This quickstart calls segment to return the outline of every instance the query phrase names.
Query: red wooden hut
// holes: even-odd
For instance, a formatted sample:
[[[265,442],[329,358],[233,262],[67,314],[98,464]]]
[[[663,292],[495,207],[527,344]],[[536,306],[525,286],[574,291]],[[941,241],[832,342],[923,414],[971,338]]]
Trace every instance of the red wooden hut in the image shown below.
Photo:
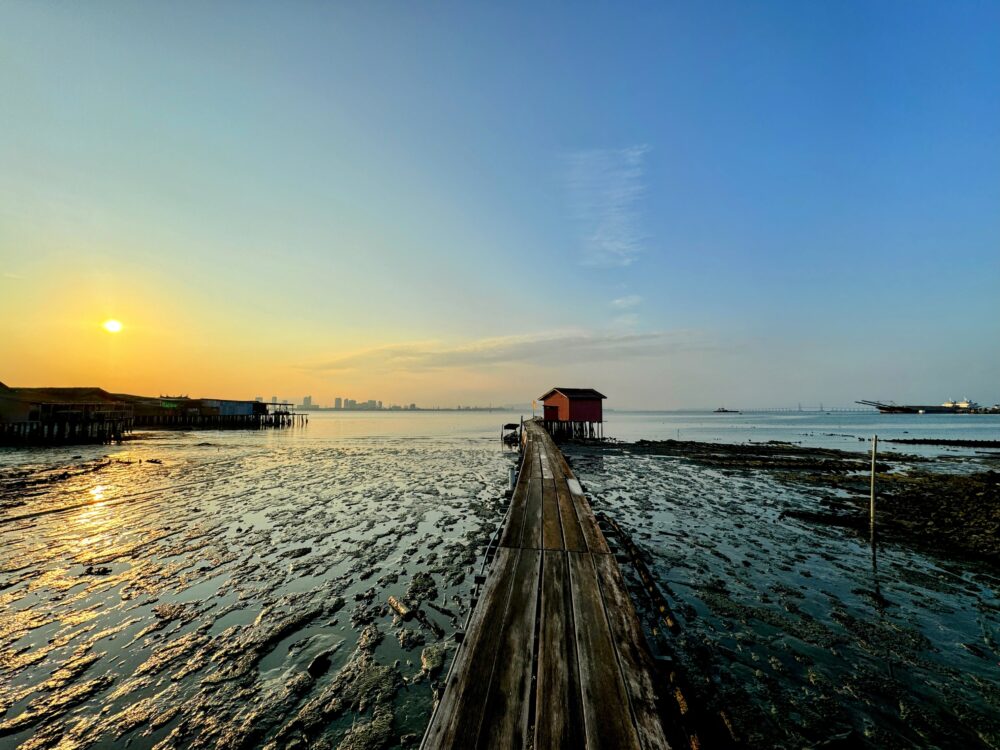
[[[538,399],[543,402],[543,421],[549,432],[555,436],[584,437],[601,437],[603,420],[602,401],[607,397],[592,388],[575,388],[557,387],[550,390]]]

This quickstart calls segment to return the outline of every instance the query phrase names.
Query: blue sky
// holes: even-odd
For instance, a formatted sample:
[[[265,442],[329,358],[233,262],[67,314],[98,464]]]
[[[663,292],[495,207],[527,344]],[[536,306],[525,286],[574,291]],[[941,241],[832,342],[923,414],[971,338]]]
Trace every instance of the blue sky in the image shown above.
[[[540,4],[79,4],[11,2],[0,8],[5,40],[0,52],[0,255],[5,382],[89,381],[136,390],[307,394],[424,402],[521,401],[553,384],[601,386],[618,406],[760,405],[879,398],[937,401],[955,395],[1000,402],[1000,294],[1000,4],[971,2]],[[113,356],[56,358],[38,350],[37,340],[71,340],[80,321],[107,311],[128,324]],[[251,371],[239,360],[270,339],[283,342],[286,354]],[[38,309],[30,302],[55,285],[65,302]],[[150,367],[149,351],[164,352],[175,367]]]

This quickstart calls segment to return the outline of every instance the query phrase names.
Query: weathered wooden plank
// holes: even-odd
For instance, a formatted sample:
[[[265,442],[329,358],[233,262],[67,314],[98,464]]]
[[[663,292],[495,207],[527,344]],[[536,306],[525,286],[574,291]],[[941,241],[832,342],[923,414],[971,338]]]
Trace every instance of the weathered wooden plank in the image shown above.
[[[563,477],[556,480],[559,484],[568,486],[571,499],[571,505],[578,520],[579,527],[587,549],[592,552],[608,554],[610,550],[594,516],[593,512],[564,456],[544,429],[532,422],[525,425],[534,440],[545,446],[550,457],[550,465],[558,468],[554,473],[555,477],[562,473]],[[565,540],[565,530],[567,525],[564,521],[563,526]],[[567,542],[567,549],[571,548]]]
[[[543,490],[540,464],[537,453],[537,447],[528,487],[524,518],[524,524],[520,543],[523,548],[541,549],[542,545],[542,508]]]
[[[522,548],[514,575],[515,582],[507,608],[503,629],[495,646],[497,658],[484,710],[477,748],[519,748],[527,745],[528,737],[529,703],[531,696],[536,613],[541,572],[541,551]]]
[[[541,618],[539,633],[539,641],[534,748],[584,748],[584,722],[568,565],[565,551],[546,550],[544,554],[542,569]]]
[[[550,479],[553,475],[553,470],[552,466],[553,460],[550,456],[547,446],[543,443],[540,447],[540,465],[543,479]]]
[[[593,553],[611,553],[607,543],[597,523],[594,513],[582,492],[576,490],[580,485],[574,477],[569,476],[565,479],[571,496],[573,506],[580,524],[581,530],[586,542],[588,550]]]
[[[642,748],[649,750],[667,750],[670,746],[664,734],[657,708],[657,692],[652,678],[655,668],[648,650],[645,646],[645,637],[626,587],[625,581],[613,556],[596,554],[593,558],[615,649],[617,653],[634,721]]]
[[[501,534],[500,546],[509,547],[519,547],[523,531],[527,500],[528,488],[528,479],[534,467],[536,453],[533,447],[532,432],[526,431],[527,441],[519,477],[512,497],[506,525]]]
[[[567,553],[569,567],[575,632],[578,654],[583,712],[585,717],[586,747],[590,750],[601,748],[628,749],[636,750],[640,747],[637,731],[633,723],[626,692],[596,576],[593,555],[586,553]]]
[[[557,450],[555,459],[552,463],[553,469],[554,496],[558,505],[565,549],[575,551],[587,551],[587,545],[566,481],[567,475],[573,476],[561,451]]]
[[[587,551],[587,544],[568,489],[565,483],[565,477],[561,475],[554,479],[554,490],[560,517],[564,546],[566,550],[575,551]]]
[[[472,746],[478,735],[495,663],[498,656],[496,644],[502,630],[511,590],[519,584],[514,575],[520,552],[516,549],[500,548],[473,614],[465,640],[458,653],[447,683],[442,701],[435,713],[424,737],[422,748],[466,748]]]
[[[574,475],[564,455],[561,451],[558,451],[557,459],[555,463],[559,474],[563,475],[563,476],[572,478]]]
[[[544,548],[549,550],[564,549],[564,540],[557,495],[554,480],[550,477],[543,480],[542,510],[543,522],[542,535]]]

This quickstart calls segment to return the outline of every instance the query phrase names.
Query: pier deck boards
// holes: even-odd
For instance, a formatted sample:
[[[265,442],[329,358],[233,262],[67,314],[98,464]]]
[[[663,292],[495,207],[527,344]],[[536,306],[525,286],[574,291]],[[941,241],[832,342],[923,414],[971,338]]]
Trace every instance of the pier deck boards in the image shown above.
[[[559,449],[538,423],[525,423],[524,460],[498,550],[441,699],[423,739],[422,748],[583,748],[648,749],[669,747],[656,707],[655,673],[642,631],[621,575],[591,509]]]

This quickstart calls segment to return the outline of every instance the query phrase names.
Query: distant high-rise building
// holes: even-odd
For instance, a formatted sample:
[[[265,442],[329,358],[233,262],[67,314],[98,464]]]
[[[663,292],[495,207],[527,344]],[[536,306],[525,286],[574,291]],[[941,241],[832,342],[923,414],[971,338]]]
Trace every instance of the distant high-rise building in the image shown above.
[[[409,407],[411,410],[415,410],[416,408],[416,407],[415,403],[411,403]]]
[[[272,404],[276,404],[278,400],[277,396],[272,396],[271,398],[271,402]]]
[[[262,396],[256,396],[255,399],[255,401],[259,403],[264,401]]]
[[[342,397],[336,397],[335,400],[334,408],[338,410],[342,409],[343,405],[343,402]]]
[[[313,405],[312,400],[312,396],[303,396],[302,407],[305,409],[310,409]]]
[[[381,410],[383,407],[383,403],[380,399],[378,402],[377,400],[377,409]]]

